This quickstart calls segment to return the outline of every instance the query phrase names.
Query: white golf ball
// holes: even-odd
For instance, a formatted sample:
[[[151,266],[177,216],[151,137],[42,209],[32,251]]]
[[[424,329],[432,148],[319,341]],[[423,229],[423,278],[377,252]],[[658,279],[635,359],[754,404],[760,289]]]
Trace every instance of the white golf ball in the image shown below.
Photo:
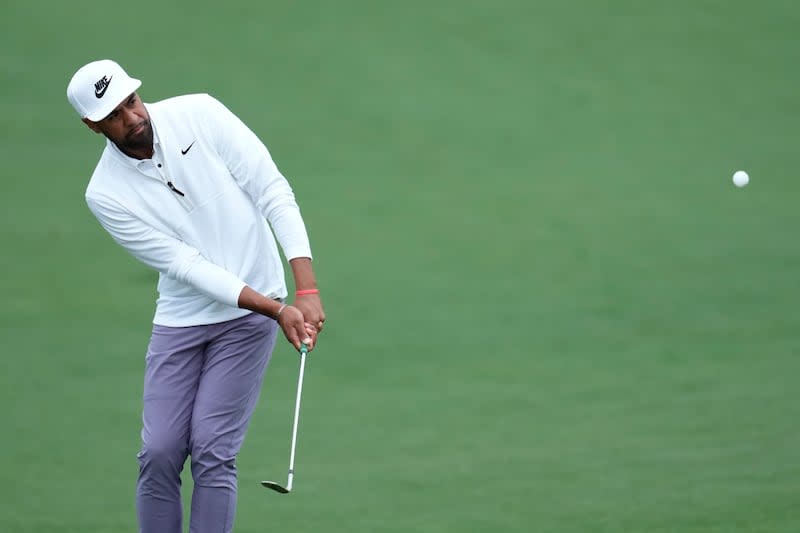
[[[749,176],[746,171],[738,170],[733,175],[733,183],[738,187],[743,187],[748,184],[749,180]]]

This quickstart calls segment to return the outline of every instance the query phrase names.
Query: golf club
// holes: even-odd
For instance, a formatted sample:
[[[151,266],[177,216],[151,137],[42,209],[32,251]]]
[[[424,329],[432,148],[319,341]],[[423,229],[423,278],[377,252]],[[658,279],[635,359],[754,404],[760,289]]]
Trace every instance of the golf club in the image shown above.
[[[293,480],[296,443],[300,406],[305,363],[308,352],[308,347],[303,343],[300,350],[301,355],[300,362],[300,367],[296,397],[296,402],[294,414],[294,419],[292,432],[290,458],[289,462],[288,479],[285,487],[274,481],[262,481],[261,483],[264,487],[269,488],[279,493],[284,494],[291,492]]]

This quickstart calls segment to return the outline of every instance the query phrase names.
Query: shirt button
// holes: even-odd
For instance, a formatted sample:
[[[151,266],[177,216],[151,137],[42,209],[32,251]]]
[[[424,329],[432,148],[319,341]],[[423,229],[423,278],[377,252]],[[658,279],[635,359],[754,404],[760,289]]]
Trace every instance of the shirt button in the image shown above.
[[[160,168],[162,167],[162,164],[159,163],[157,166]]]

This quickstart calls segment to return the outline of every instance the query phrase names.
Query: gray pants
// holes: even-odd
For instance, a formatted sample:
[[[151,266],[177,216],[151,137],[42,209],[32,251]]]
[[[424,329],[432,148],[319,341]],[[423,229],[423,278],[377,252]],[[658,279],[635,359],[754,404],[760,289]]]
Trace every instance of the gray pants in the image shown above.
[[[142,448],[138,456],[140,468],[137,486],[137,512],[141,533],[182,533],[181,474],[186,459],[190,455],[194,487],[191,506],[190,533],[227,533],[232,531],[236,504],[237,482],[235,460],[243,441],[249,421],[257,401],[265,369],[274,346],[279,328],[274,320],[254,313],[238,319],[214,325],[177,328],[154,325],[146,359],[143,402]]]

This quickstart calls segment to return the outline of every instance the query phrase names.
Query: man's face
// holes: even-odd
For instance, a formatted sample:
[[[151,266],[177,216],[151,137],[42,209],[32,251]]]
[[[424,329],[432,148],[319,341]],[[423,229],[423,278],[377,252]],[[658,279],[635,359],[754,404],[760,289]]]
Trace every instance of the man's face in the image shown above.
[[[136,93],[132,93],[106,117],[96,122],[87,119],[83,119],[89,128],[98,133],[102,133],[125,152],[131,154],[148,154],[152,150],[153,142],[153,131],[148,112]]]

